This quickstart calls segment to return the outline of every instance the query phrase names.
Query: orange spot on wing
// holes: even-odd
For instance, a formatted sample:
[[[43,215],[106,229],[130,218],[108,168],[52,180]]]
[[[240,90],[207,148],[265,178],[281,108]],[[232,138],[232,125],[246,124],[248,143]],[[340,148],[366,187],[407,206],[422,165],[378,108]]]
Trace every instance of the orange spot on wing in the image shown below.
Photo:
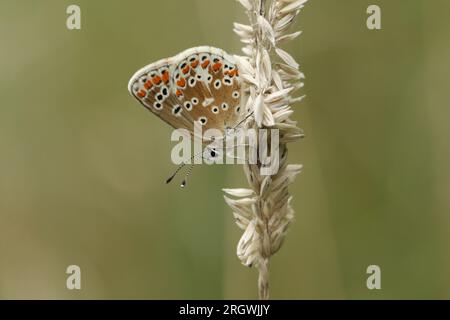
[[[236,69],[234,70],[228,71],[228,75],[231,77],[235,76],[236,74],[237,76],[237,70]]]
[[[151,88],[153,85],[151,81],[152,80],[147,80],[144,85],[144,86],[147,90]]]
[[[186,66],[186,67],[182,69],[183,74],[187,74],[189,71],[190,67],[188,66]]]
[[[179,88],[176,92],[177,97],[179,97],[183,95],[182,91],[181,91]]]
[[[217,63],[213,64],[212,68],[214,72],[217,72],[222,66],[222,64],[220,63]]]
[[[165,81],[163,82],[167,84],[169,81],[169,73],[168,71],[164,71],[162,75],[162,80]]]
[[[153,83],[156,85],[160,84],[162,80],[160,76],[156,76],[152,78]]]
[[[186,83],[186,82],[185,78],[179,78],[181,79],[177,81],[177,85],[181,87],[185,87]]]
[[[146,91],[142,89],[136,94],[140,97],[143,98],[146,96]]]
[[[196,60],[195,61],[191,63],[191,67],[194,68],[196,68],[198,66],[199,62],[200,61]]]
[[[201,65],[201,66],[204,70],[207,66],[208,68],[208,66],[210,62],[209,60],[205,60]]]

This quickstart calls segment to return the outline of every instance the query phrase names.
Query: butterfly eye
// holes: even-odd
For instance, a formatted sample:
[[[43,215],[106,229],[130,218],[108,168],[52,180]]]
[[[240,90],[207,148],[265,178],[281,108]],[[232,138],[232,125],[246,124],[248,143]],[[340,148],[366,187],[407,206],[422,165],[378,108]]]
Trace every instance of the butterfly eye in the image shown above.
[[[232,96],[234,99],[238,99],[240,95],[238,91],[233,91]]]
[[[223,110],[227,110],[228,108],[228,104],[226,103],[222,103],[221,107],[222,107]]]
[[[184,105],[187,110],[190,111],[192,110],[192,103],[188,101],[184,102]]]
[[[193,105],[197,105],[199,102],[198,98],[194,97],[194,99],[193,97],[191,101]]]
[[[199,121],[202,125],[205,125],[207,122],[207,118],[205,117],[201,117],[200,116]]]
[[[212,108],[212,112],[215,114],[218,114],[219,112],[219,108],[216,106]]]
[[[221,82],[218,78],[214,83],[215,90],[216,89],[220,89],[221,85]]]
[[[228,126],[226,126],[225,131],[225,132],[227,136],[231,136],[232,135],[234,130],[230,127]]]

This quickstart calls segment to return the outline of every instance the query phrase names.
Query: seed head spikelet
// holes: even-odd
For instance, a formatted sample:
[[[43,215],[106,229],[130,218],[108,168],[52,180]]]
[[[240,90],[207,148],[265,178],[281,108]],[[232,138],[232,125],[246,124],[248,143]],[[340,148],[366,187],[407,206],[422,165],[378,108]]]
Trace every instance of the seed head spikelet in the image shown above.
[[[232,210],[236,223],[244,232],[237,246],[237,255],[244,265],[257,268],[259,272],[258,285],[260,299],[269,299],[269,260],[280,249],[289,226],[294,216],[294,211],[291,205],[292,197],[287,189],[302,169],[301,165],[287,164],[287,143],[293,142],[303,137],[303,131],[297,127],[297,123],[290,118],[293,113],[291,106],[302,100],[303,96],[294,97],[292,93],[303,87],[304,74],[299,71],[299,65],[291,55],[280,47],[287,42],[296,39],[302,32],[288,31],[307,0],[237,0],[244,8],[249,18],[250,24],[234,23],[234,31],[240,38],[244,46],[242,50],[245,55],[235,57],[242,78],[246,85],[246,109],[253,114],[245,123],[245,128],[262,129],[279,129],[279,170],[274,175],[263,175],[260,170],[264,165],[262,159],[258,159],[258,164],[244,164],[244,170],[250,188],[224,189],[226,202]]]

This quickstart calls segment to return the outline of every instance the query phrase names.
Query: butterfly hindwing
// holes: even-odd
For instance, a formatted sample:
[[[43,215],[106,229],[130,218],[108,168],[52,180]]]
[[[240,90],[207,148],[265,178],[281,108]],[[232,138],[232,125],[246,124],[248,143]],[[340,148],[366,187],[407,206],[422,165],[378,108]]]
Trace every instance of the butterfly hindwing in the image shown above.
[[[200,50],[180,61],[174,74],[177,94],[189,113],[192,114],[193,119],[203,126],[205,130],[214,128],[224,132],[226,126],[233,126],[240,117],[240,102],[241,88],[237,68],[233,62],[231,57],[221,50],[217,49],[213,50]]]

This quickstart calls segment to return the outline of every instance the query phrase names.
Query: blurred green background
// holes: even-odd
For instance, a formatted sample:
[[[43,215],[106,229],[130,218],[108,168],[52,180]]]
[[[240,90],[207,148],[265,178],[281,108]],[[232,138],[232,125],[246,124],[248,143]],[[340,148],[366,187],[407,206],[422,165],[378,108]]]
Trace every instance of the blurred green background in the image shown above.
[[[0,298],[125,299],[188,299],[257,298],[256,271],[241,266],[234,252],[241,234],[222,198],[221,188],[246,186],[240,166],[196,166],[188,188],[181,190],[177,184],[165,185],[164,181],[174,168],[170,160],[170,127],[148,112],[129,96],[126,86],[131,75],[142,66],[193,46],[210,44],[238,54],[241,45],[231,29],[233,21],[246,22],[242,8],[234,0],[32,1],[0,0]],[[450,298],[450,195],[450,172],[448,80],[450,73],[450,2],[446,0],[309,0],[296,26],[304,31],[300,39],[285,47],[297,58],[307,77],[304,91],[308,98],[295,107],[295,116],[308,137],[290,147],[290,162],[304,164],[304,170],[292,187],[296,217],[283,247],[271,262],[271,297],[275,299],[339,299]],[[65,270],[70,263],[82,267],[82,290],[67,291]],[[366,27],[366,7],[377,3],[382,9],[382,31],[369,31]],[[67,5],[78,4],[82,12],[82,30],[66,30]],[[382,269],[382,290],[366,289],[366,268],[373,263]]]

